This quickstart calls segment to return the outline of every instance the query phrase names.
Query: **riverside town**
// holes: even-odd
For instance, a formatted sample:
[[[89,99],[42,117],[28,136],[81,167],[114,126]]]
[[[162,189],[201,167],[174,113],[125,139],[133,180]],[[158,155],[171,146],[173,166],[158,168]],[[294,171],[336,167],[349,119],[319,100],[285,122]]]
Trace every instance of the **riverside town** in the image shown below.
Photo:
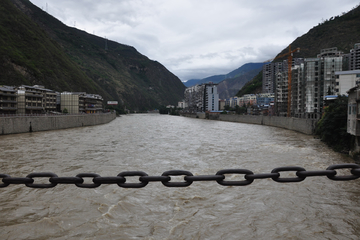
[[[263,65],[262,88],[262,93],[256,94],[246,94],[242,96],[235,96],[228,99],[219,99],[216,83],[207,83],[190,87],[185,90],[184,102],[178,102],[178,107],[184,109],[184,114],[192,114],[200,112],[206,112],[205,118],[229,121],[229,117],[223,116],[231,109],[242,115],[258,115],[263,117],[250,119],[237,115],[236,120],[240,122],[263,124],[286,128],[309,134],[313,134],[324,113],[327,106],[341,96],[347,96],[347,132],[354,137],[355,144],[351,144],[355,153],[360,150],[360,124],[359,120],[360,104],[360,43],[356,43],[349,53],[344,53],[335,48],[322,49],[316,58],[292,58],[291,49],[288,59],[278,62],[273,62]],[[274,117],[284,117],[274,121]],[[272,117],[271,119],[265,118],[265,116]],[[235,121],[233,116],[230,121]]]
[[[30,86],[23,85],[18,87],[10,86],[0,86],[0,114],[32,114],[55,113],[59,113],[59,112],[72,114],[83,113],[99,113],[103,111],[103,98],[97,94],[88,94],[84,92],[64,92],[60,93],[53,90],[47,89],[43,86],[38,85]]]
[[[217,84],[213,83],[202,84],[187,88],[185,91],[184,101],[178,103],[178,107],[183,108],[189,112],[208,111],[214,113],[219,113],[226,109],[226,106],[233,108],[237,106],[247,108],[247,114],[256,115],[285,116],[289,116],[297,118],[303,118],[320,119],[327,101],[332,101],[339,95],[347,95],[354,92],[360,91],[360,43],[357,43],[349,53],[345,53],[338,51],[336,47],[322,50],[317,56],[317,58],[292,58],[290,63],[286,60],[268,63],[263,66],[263,72],[262,93],[256,94],[247,94],[241,97],[234,96],[228,99],[219,99],[217,92]],[[355,107],[354,99],[349,100],[351,106]],[[289,76],[292,78],[289,87]]]

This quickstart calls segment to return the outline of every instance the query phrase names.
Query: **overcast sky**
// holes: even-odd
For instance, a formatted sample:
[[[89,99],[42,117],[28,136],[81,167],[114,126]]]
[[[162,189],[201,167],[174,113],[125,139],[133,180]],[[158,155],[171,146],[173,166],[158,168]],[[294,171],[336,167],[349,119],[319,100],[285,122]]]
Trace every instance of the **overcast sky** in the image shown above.
[[[249,62],[263,62],[272,58],[298,37],[306,33],[322,21],[349,11],[359,4],[359,0],[279,0],[275,1],[253,0],[132,0],[103,0],[99,1],[83,0],[29,0],[35,5],[57,18],[65,24],[117,42],[133,46],[142,54],[159,62],[183,81],[196,78],[203,78],[214,75],[227,73]]]

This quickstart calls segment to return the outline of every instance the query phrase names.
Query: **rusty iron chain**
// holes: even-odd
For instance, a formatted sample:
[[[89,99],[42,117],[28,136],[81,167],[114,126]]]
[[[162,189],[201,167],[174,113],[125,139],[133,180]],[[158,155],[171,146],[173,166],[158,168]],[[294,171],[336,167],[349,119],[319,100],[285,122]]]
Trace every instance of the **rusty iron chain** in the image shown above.
[[[6,174],[0,174],[1,183],[0,188],[3,188],[13,184],[25,184],[25,186],[32,188],[52,188],[59,184],[73,184],[80,188],[96,188],[103,184],[116,184],[120,187],[125,188],[143,188],[150,182],[160,182],[167,187],[186,187],[197,181],[215,181],[219,184],[225,186],[243,186],[251,184],[255,179],[271,179],[277,182],[283,183],[294,182],[300,182],[304,180],[308,177],[321,176],[325,176],[334,181],[345,181],[354,180],[360,177],[360,165],[354,164],[338,164],[329,166],[326,170],[308,171],[301,167],[292,166],[275,168],[269,173],[262,173],[256,174],[249,170],[245,169],[226,169],[218,171],[215,175],[200,175],[194,176],[191,172],[182,170],[172,170],[164,172],[161,176],[150,176],[146,173],[141,171],[127,171],[119,173],[117,176],[103,177],[95,173],[82,173],[78,174],[74,177],[59,177],[55,174],[50,172],[31,173],[24,177],[12,177]],[[244,175],[244,180],[240,181],[225,181],[225,174],[240,174]],[[350,169],[350,175],[337,176],[337,169]],[[139,177],[139,183],[126,183],[126,177]],[[171,182],[171,176],[184,176],[184,182]],[[41,184],[34,183],[36,178],[48,178],[49,183]],[[281,177],[281,172],[294,172],[297,177]],[[92,183],[84,183],[84,178],[92,178]]]

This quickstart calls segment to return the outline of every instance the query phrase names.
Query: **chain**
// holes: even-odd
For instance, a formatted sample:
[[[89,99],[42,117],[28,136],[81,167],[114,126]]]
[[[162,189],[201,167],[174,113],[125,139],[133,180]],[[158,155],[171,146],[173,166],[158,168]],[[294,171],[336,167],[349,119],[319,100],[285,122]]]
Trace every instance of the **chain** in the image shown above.
[[[215,175],[200,175],[194,176],[191,172],[182,170],[172,170],[164,172],[161,176],[150,176],[146,173],[141,171],[127,171],[119,173],[117,176],[103,177],[95,173],[82,173],[78,174],[74,177],[59,177],[55,174],[50,172],[32,173],[23,178],[19,177],[12,177],[6,174],[0,174],[3,183],[0,184],[0,188],[8,187],[11,184],[24,184],[28,187],[33,188],[52,188],[59,184],[73,184],[81,188],[96,188],[103,184],[116,184],[120,187],[125,188],[143,188],[150,182],[160,182],[167,187],[186,187],[197,181],[215,181],[219,184],[225,186],[243,186],[251,184],[255,179],[271,179],[277,182],[283,183],[294,182],[300,182],[304,180],[308,177],[321,176],[325,176],[334,181],[345,181],[354,180],[360,177],[360,165],[354,164],[338,164],[329,166],[326,170],[308,171],[301,167],[292,166],[275,168],[269,173],[263,173],[255,174],[251,171],[246,169],[226,169],[218,171]],[[244,174],[244,180],[240,181],[225,181],[225,174]],[[337,176],[337,169],[350,169],[350,175]],[[49,183],[43,184],[34,184],[35,178],[49,178]],[[138,176],[139,183],[126,183],[126,177],[134,176]],[[171,176],[184,176],[184,182],[171,182]],[[281,177],[281,172],[295,172],[296,177]],[[92,183],[84,183],[84,178],[92,178]]]

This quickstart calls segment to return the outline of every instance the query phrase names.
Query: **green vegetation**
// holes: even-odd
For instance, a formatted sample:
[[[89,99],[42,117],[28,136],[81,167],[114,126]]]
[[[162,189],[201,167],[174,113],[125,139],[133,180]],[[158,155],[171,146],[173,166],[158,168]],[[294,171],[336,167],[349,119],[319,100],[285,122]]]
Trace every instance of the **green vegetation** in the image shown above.
[[[180,115],[179,111],[183,109],[175,107],[173,108],[168,108],[164,106],[161,106],[159,109],[159,113],[162,114],[166,114],[178,116]]]
[[[353,140],[353,136],[347,133],[347,112],[348,98],[345,96],[339,96],[334,102],[329,104],[325,109],[325,111],[321,119],[317,124],[315,133],[320,137],[320,139],[337,152],[341,152],[348,153],[351,148]]]
[[[224,111],[220,113],[223,114],[227,114],[227,111],[234,112],[237,114],[243,114],[247,112],[247,109],[245,105],[241,107],[238,105],[235,106],[235,108],[231,108],[229,105],[225,105],[224,107]]]
[[[292,50],[300,46],[300,52],[294,54],[294,57],[306,58],[315,57],[319,54],[321,49],[336,47],[340,50],[346,53],[353,49],[355,43],[359,43],[360,30],[359,26],[360,22],[360,7],[358,6],[347,13],[340,16],[332,17],[329,19],[324,21],[311,29],[307,33],[293,41],[291,44]],[[289,51],[286,47],[279,55],[283,54]],[[286,59],[286,58],[279,58],[278,61]]]
[[[104,108],[110,110],[115,110],[117,115],[126,114],[126,111],[125,111],[123,106],[120,104],[119,104],[115,106],[111,105],[108,105]]]
[[[253,79],[245,84],[244,87],[242,87],[236,95],[236,96],[240,97],[246,94],[250,94],[261,93],[262,89],[262,77],[263,71],[260,71]]]

